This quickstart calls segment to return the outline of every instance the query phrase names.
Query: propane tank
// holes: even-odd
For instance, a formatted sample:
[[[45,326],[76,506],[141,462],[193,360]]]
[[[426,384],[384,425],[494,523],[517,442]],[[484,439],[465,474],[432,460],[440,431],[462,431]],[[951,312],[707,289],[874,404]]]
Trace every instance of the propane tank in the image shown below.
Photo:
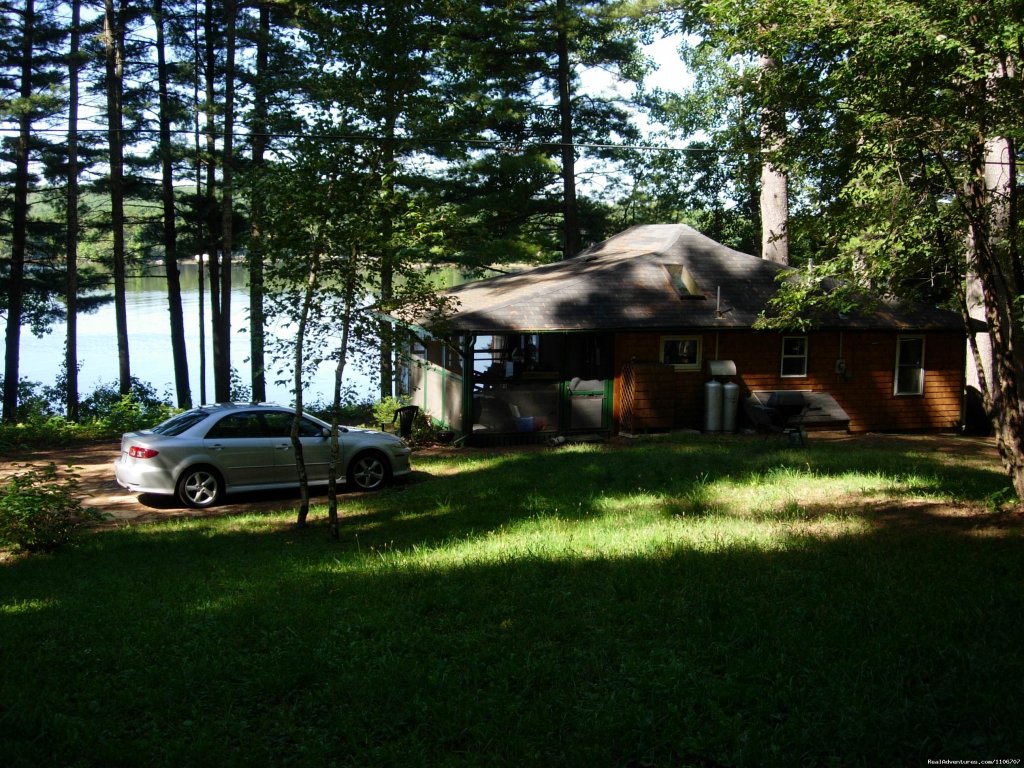
[[[713,379],[705,382],[705,416],[704,431],[708,433],[717,433],[722,431],[722,408],[723,386],[719,381]]]
[[[737,419],[740,387],[737,383],[730,381],[723,384],[723,406],[722,427],[724,432],[729,433],[735,433],[737,428]]]

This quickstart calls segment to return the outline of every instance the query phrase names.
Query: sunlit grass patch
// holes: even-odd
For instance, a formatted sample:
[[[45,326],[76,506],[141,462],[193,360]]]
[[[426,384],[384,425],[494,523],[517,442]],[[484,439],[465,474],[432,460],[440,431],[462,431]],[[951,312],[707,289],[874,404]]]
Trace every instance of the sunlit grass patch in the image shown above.
[[[10,602],[4,602],[0,603],[0,614],[9,615],[20,615],[55,608],[59,606],[59,601],[54,598],[39,599],[31,599],[17,600]]]
[[[623,447],[579,446],[516,453],[453,451],[422,458],[411,481],[377,494],[341,494],[341,541],[330,540],[324,505],[314,505],[306,529],[294,529],[294,511],[185,520],[98,532],[71,552],[1,564],[0,633],[5,664],[0,672],[0,751],[9,765],[135,764],[516,766],[533,765],[911,765],[925,756],[1015,753],[1022,693],[1007,682],[1024,676],[1024,567],[1019,529],[985,539],[958,527],[901,529],[868,508],[940,507],[966,497],[980,508],[1008,485],[997,471],[935,463],[918,456],[813,445],[798,450],[753,440],[668,437]]]

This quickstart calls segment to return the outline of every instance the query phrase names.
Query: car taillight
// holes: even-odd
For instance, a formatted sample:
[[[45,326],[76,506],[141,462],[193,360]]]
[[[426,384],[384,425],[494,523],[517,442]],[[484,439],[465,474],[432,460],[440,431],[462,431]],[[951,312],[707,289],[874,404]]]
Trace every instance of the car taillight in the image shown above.
[[[130,457],[140,459],[147,459],[152,458],[158,455],[158,451],[148,448],[137,446],[132,446],[128,452]]]

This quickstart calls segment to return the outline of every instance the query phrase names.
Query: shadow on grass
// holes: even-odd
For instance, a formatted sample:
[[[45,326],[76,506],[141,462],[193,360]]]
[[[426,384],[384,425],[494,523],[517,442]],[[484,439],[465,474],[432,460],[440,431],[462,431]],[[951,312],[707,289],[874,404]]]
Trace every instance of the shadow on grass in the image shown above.
[[[911,543],[882,531],[835,540],[799,539],[772,550],[734,540],[705,551],[679,544],[633,557],[523,557],[496,562],[453,562],[442,567],[384,550],[369,554],[342,550],[318,536],[292,531],[193,527],[180,530],[108,533],[65,555],[21,561],[6,569],[0,626],[5,662],[0,682],[0,749],[7,765],[213,764],[404,765],[907,765],[965,754],[1019,754],[1024,659],[1019,641],[1024,625],[1024,561],[1018,540],[924,536]]]
[[[632,497],[638,505],[660,505],[665,515],[699,516],[734,513],[738,507],[714,488],[723,481],[735,487],[758,489],[778,482],[781,498],[750,518],[809,520],[829,516],[865,515],[867,524],[895,528],[928,522],[950,532],[972,532],[979,526],[979,517],[944,514],[944,503],[969,503],[979,507],[994,498],[1006,498],[1010,483],[1000,471],[973,465],[952,466],[941,456],[896,449],[855,450],[843,443],[821,443],[794,449],[781,442],[732,438],[682,438],[624,448],[593,448],[512,453],[475,452],[459,459],[459,471],[435,477],[430,474],[433,467],[451,462],[450,458],[417,461],[418,471],[409,481],[379,496],[364,496],[341,510],[343,533],[364,536],[364,543],[427,544],[483,533],[525,519],[548,516],[564,519],[585,519],[607,513],[609,500],[620,499],[619,507],[627,511]],[[821,482],[852,477],[853,488],[844,495],[822,498],[814,491]],[[1018,528],[1022,518],[1013,512],[993,512],[982,521],[994,527]],[[902,501],[914,497],[931,501]]]
[[[766,540],[714,528],[728,513],[676,520],[704,537],[652,538],[642,551],[587,551],[579,542],[589,522],[612,518],[604,502],[692,493],[721,478],[758,478],[779,467],[808,467],[808,478],[860,472],[933,477],[937,494],[957,484],[926,458],[867,457],[820,450],[739,452],[726,442],[656,444],[608,455],[601,449],[464,457],[461,472],[442,477],[425,473],[382,495],[352,497],[342,545],[328,542],[322,520],[299,532],[280,516],[137,527],[90,536],[78,550],[9,563],[0,572],[0,751],[7,765],[78,765],[607,766],[922,765],[929,759],[1019,755],[1024,745],[1018,714],[1024,704],[1024,560],[1020,536],[965,537],[953,526],[907,530],[884,516],[855,534],[815,538],[782,527]],[[560,521],[558,542],[536,549],[517,527]],[[1000,480],[982,471],[959,486],[983,499]],[[509,542],[505,551],[483,546],[495,539]],[[808,504],[806,516],[826,512]]]

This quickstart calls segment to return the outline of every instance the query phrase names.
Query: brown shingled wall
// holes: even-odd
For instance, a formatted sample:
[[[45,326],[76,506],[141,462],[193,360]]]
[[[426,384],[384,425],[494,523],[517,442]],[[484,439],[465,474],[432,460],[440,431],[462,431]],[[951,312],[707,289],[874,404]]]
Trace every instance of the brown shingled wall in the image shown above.
[[[893,392],[897,333],[876,331],[808,332],[808,371],[805,377],[784,378],[780,375],[782,334],[771,332],[704,332],[702,360],[731,359],[736,363],[743,398],[753,390],[794,389],[826,392],[832,395],[850,416],[850,431],[934,430],[955,428],[960,422],[965,344],[963,334],[952,332],[907,333],[925,337],[925,394],[918,396],[895,396]],[[706,372],[680,371],[672,373],[673,428],[700,428],[703,422],[703,387],[707,377]],[[631,361],[657,363],[661,333],[622,333],[616,339],[615,424],[622,425],[622,366]],[[665,384],[649,396],[665,399]],[[845,360],[845,372],[836,373],[836,360]],[[638,388],[633,396],[643,401],[645,394]]]

